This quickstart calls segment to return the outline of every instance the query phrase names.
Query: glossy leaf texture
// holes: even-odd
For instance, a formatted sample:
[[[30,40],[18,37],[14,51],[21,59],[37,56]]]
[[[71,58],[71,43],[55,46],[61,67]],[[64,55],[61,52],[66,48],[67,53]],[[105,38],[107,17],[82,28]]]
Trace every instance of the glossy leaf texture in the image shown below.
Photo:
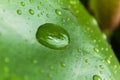
[[[106,80],[119,80],[120,69],[120,65],[113,52],[110,45],[107,43],[105,35],[99,29],[96,20],[91,16],[87,12],[78,0],[22,0],[0,0],[0,80],[95,80],[99,79]],[[57,48],[59,42],[61,42],[60,47],[62,43],[62,49]],[[48,27],[44,27],[46,23]],[[50,23],[50,28],[49,26]]]

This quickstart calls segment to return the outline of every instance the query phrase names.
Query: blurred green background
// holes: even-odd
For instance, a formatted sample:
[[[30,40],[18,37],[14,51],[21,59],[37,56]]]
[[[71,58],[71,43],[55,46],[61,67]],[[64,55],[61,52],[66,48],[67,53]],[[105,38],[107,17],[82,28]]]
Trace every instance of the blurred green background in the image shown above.
[[[104,32],[106,34],[108,42],[112,45],[111,46],[113,49],[120,63],[120,0],[80,0],[80,3],[81,1],[83,5],[90,14],[94,16],[92,17],[95,17],[97,21],[102,32]]]

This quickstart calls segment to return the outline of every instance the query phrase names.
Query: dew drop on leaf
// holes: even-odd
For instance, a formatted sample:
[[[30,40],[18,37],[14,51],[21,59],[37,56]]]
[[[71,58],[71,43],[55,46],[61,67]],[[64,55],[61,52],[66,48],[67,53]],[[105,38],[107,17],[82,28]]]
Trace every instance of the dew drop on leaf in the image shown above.
[[[111,62],[109,58],[107,58],[105,59],[106,63],[110,64]]]
[[[55,13],[60,16],[62,15],[61,11],[59,9],[55,9]]]
[[[95,48],[94,49],[94,50],[97,54],[99,51],[99,49]]]
[[[49,70],[54,70],[54,67],[52,66],[48,67],[51,69]]]
[[[33,65],[34,64],[37,64],[38,61],[34,59],[35,60],[32,60]]]
[[[80,54],[81,50],[79,47],[77,50]]]
[[[103,65],[99,65],[99,66],[102,70],[104,68]]]
[[[93,78],[93,80],[102,80],[100,76],[96,75],[94,75]]]
[[[19,15],[23,14],[22,13],[22,12],[19,8],[17,11],[18,16]]]
[[[105,33],[104,33],[102,33],[103,40],[104,38],[106,41],[107,37]]]
[[[34,15],[34,11],[31,9],[29,9],[29,13],[32,15]]]
[[[5,63],[9,63],[9,58],[7,57],[4,58]]]
[[[61,62],[61,66],[64,67],[66,67],[66,64],[63,62]]]
[[[48,76],[50,78],[54,77],[52,75],[52,74],[49,73]]]
[[[20,2],[21,7],[22,6],[25,6],[25,3],[24,2]]]
[[[32,1],[34,0],[29,0],[30,3],[34,2]]]
[[[70,42],[70,38],[68,33],[65,29],[58,25],[50,23],[45,23],[47,24],[44,24],[40,26],[39,27],[36,33],[36,38],[39,43],[47,47],[54,49],[61,50],[59,49],[64,49],[68,46]]]
[[[89,60],[87,59],[84,60],[86,61],[84,62],[89,63]]]
[[[40,10],[40,6],[37,6],[37,9]]]

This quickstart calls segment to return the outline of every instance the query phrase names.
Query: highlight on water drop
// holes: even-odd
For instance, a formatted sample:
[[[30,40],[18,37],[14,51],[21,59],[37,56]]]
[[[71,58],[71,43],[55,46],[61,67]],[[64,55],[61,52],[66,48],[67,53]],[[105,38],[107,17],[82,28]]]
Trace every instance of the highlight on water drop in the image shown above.
[[[69,45],[70,41],[70,37],[67,31],[62,27],[58,25],[51,23],[46,23],[40,26],[39,27],[36,33],[36,38],[39,43],[49,48],[55,49],[59,50],[64,49]]]

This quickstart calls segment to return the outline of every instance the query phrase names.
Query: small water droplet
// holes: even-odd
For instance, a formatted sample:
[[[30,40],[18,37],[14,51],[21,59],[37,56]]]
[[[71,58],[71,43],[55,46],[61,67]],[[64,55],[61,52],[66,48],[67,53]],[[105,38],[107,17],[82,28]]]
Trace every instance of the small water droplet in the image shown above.
[[[114,65],[114,70],[118,69],[117,68],[117,65]]]
[[[24,2],[20,2],[21,7],[22,6],[25,6],[25,3]]]
[[[73,0],[70,0],[70,3],[71,5],[75,5],[77,2]]]
[[[17,11],[18,16],[19,15],[23,14],[22,13],[22,12],[19,8]]]
[[[110,59],[111,58],[114,56],[110,55]]]
[[[77,50],[80,54],[81,50],[79,47]]]
[[[100,74],[103,74],[103,71],[100,71]]]
[[[66,22],[66,20],[64,19],[61,20],[64,22]]]
[[[50,66],[50,70],[54,70],[54,67],[52,66]]]
[[[39,2],[40,6],[42,3],[43,2]]]
[[[74,11],[78,14],[80,13],[80,10],[78,10]]]
[[[108,51],[108,48],[105,48],[105,51]]]
[[[70,18],[68,16],[67,21],[70,21]]]
[[[101,50],[103,51],[104,49],[102,46]]]
[[[103,39],[107,39],[107,37],[105,33],[102,33],[102,35]]]
[[[62,13],[59,9],[55,9],[55,13],[60,16],[62,15]]]
[[[9,58],[7,57],[4,58],[5,63],[9,63]]]
[[[43,15],[44,12],[39,13],[42,15]]]
[[[50,17],[49,14],[45,14],[47,15],[45,16],[49,18]]]
[[[99,66],[102,70],[104,68],[103,65],[99,65]]]
[[[54,77],[52,75],[52,74],[49,73],[48,76],[50,78]]]
[[[94,75],[93,78],[93,80],[102,80],[100,76],[96,75]]]
[[[32,60],[33,65],[34,64],[37,64],[38,61],[34,59],[35,60]]]
[[[30,3],[34,1],[33,0],[29,0]]]
[[[44,70],[40,70],[40,73],[44,73],[45,71]]]
[[[40,10],[40,6],[37,6],[37,9]]]
[[[115,70],[114,73],[116,74],[118,71],[119,70]]]
[[[84,60],[86,61],[84,62],[89,63],[89,60],[87,59]]]
[[[97,41],[98,40],[94,39],[93,42],[96,43]]]
[[[109,65],[111,62],[109,58],[106,58],[105,60]]]
[[[105,63],[105,59],[101,59],[101,62],[104,63]]]
[[[63,62],[61,62],[61,66],[64,67],[66,67],[66,64]]]
[[[98,48],[94,48],[94,51],[98,53],[99,51],[99,49]]]
[[[29,13],[32,15],[34,15],[34,11],[31,9],[29,9]]]
[[[37,14],[38,17],[40,17],[40,14]]]
[[[41,25],[38,29],[36,33],[36,38],[38,42],[47,47],[54,49],[61,50],[59,49],[64,49],[69,45],[70,41],[69,35],[68,34],[66,30],[59,26],[51,23],[48,23]]]

